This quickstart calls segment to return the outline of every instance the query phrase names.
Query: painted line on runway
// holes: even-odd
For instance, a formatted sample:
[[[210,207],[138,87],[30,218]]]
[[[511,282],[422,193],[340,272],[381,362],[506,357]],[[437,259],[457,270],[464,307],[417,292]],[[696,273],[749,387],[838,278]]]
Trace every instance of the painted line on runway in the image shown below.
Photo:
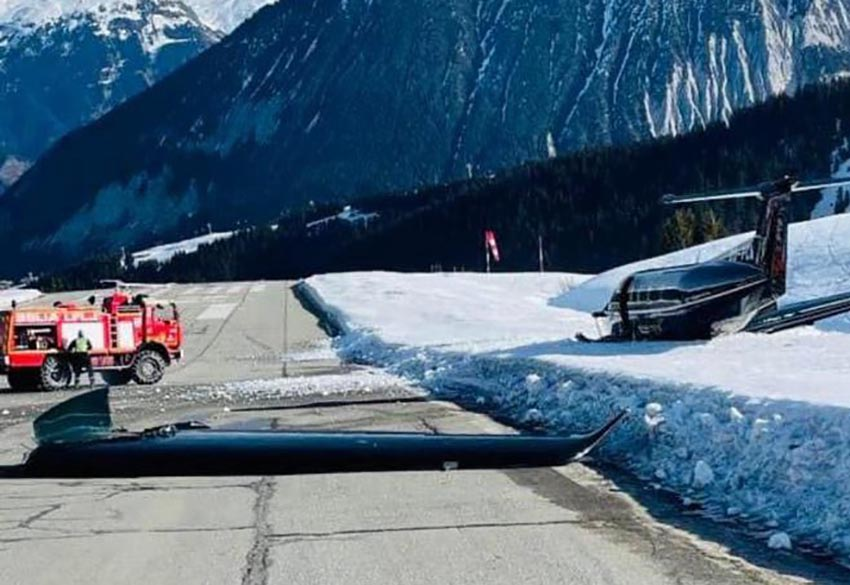
[[[197,320],[222,320],[227,318],[233,311],[237,307],[238,303],[221,303],[219,304],[212,304],[197,317]]]
[[[179,298],[179,304],[197,304],[201,303],[209,305],[212,304],[220,304],[230,302],[233,297],[225,295],[206,296],[202,295],[202,296]]]
[[[264,283],[258,283],[251,286],[250,291],[252,293],[258,293],[262,292],[266,290],[266,284]]]

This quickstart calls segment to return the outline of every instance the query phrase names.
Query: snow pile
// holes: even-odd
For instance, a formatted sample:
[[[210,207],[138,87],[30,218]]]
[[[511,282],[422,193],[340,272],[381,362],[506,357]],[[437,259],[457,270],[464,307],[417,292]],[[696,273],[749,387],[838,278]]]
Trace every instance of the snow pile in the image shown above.
[[[377,273],[327,275],[310,278],[302,290],[346,332],[338,347],[345,355],[389,367],[391,372],[416,381],[437,394],[520,425],[567,432],[595,427],[620,409],[628,408],[634,416],[605,443],[598,456],[623,466],[656,485],[673,490],[711,517],[730,518],[768,539],[777,534],[771,546],[800,545],[823,548],[850,561],[850,396],[845,383],[850,377],[850,328],[846,316],[770,336],[743,334],[697,343],[582,344],[571,340],[577,331],[593,332],[593,318],[578,307],[601,308],[621,275],[635,268],[708,258],[741,243],[741,235],[730,239],[591,278],[573,275],[490,275],[456,274],[408,275]],[[795,300],[850,290],[850,241],[850,216],[837,216],[791,226],[789,298]]]
[[[11,288],[9,289],[0,289],[0,310],[6,309],[10,308],[13,302],[22,303],[30,301],[40,297],[42,293],[38,290],[32,289]]]
[[[233,236],[235,232],[231,231],[225,232],[214,232],[201,236],[180,241],[161,245],[132,253],[132,261],[134,267],[147,262],[166,263],[179,253],[190,254],[195,253],[203,245],[211,244],[217,241],[227,239]]]
[[[283,355],[284,361],[291,363],[299,363],[323,361],[338,361],[337,353],[333,350],[330,339],[324,339],[306,345],[294,348],[287,353]]]
[[[404,381],[398,377],[373,368],[362,368],[350,373],[272,379],[230,383],[193,389],[188,394],[188,399],[199,398],[202,393],[204,399],[217,399],[227,403],[249,404],[255,402],[261,402],[304,397],[321,397],[335,395],[349,396],[369,394],[380,389],[383,396],[392,394],[392,389],[397,387],[400,396],[409,396],[409,391]]]

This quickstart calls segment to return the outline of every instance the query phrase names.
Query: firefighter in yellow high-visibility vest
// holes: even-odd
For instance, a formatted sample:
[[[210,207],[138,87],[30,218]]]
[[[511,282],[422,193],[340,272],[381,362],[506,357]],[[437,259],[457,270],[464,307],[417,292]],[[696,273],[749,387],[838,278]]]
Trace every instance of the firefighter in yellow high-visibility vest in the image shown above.
[[[94,385],[94,380],[93,371],[90,353],[93,347],[91,341],[87,338],[81,329],[75,339],[71,341],[68,347],[68,351],[70,355],[70,360],[74,376],[74,387],[79,385],[82,370],[85,369],[87,373],[90,387]]]

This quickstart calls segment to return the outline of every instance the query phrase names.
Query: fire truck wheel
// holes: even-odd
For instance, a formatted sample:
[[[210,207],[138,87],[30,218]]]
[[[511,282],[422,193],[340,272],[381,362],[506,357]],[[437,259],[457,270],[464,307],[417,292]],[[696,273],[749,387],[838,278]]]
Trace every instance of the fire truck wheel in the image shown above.
[[[42,387],[46,390],[60,390],[70,386],[72,379],[72,370],[69,362],[55,355],[50,355],[45,358],[40,371],[40,378]]]
[[[141,351],[136,358],[132,370],[132,376],[134,381],[139,384],[145,385],[156,384],[162,379],[166,365],[165,359],[155,350],[146,349]]]

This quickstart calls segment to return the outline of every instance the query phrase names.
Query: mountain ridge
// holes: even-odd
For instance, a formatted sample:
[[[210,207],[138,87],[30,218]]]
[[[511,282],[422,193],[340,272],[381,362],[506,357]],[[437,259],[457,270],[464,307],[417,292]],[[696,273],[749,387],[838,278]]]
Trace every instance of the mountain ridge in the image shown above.
[[[829,84],[807,87],[794,96],[780,96],[732,115],[729,126],[718,123],[686,135],[611,147],[587,149],[550,160],[528,163],[491,177],[470,179],[405,193],[390,193],[359,200],[356,211],[371,218],[368,222],[325,221],[339,212],[339,204],[311,204],[277,218],[274,224],[244,229],[190,254],[177,254],[165,263],[147,263],[123,269],[116,253],[43,278],[40,287],[71,290],[90,287],[106,277],[139,282],[186,282],[300,278],[319,273],[384,270],[405,272],[452,271],[484,271],[482,248],[485,229],[496,232],[501,260],[493,265],[495,271],[521,272],[537,270],[541,243],[546,270],[593,273],[730,234],[752,231],[761,214],[756,200],[729,200],[670,209],[659,203],[661,193],[690,193],[751,187],[790,173],[807,180],[846,176],[850,158],[850,79]],[[792,198],[788,211],[792,221],[847,212],[850,189],[842,187]]]
[[[380,192],[411,189],[472,176],[485,177],[500,169],[592,145],[621,144],[654,136],[673,135],[715,120],[728,120],[731,112],[781,91],[791,93],[811,82],[846,75],[850,68],[850,0],[739,0],[709,1],[595,0],[582,5],[564,0],[430,0],[404,5],[380,0],[317,1],[311,4],[288,2],[265,7],[223,41],[141,96],[59,143],[0,202],[0,241],[22,248],[29,260],[46,265],[79,259],[84,254],[135,245],[210,223],[224,230],[239,221],[263,221],[304,202],[350,198]],[[51,211],[30,221],[32,205],[44,209],[49,201]],[[65,193],[61,203],[49,200],[60,185]],[[85,178],[73,171],[78,167],[92,170]]]
[[[211,2],[207,0],[58,0],[54,1],[8,0],[0,3],[0,193],[20,176],[52,142],[66,132],[102,115],[128,97],[145,89],[216,42],[267,0],[230,0],[226,2]]]
[[[79,18],[94,17],[104,24],[113,18],[131,16],[136,6],[135,0],[55,0],[48,2],[41,0],[4,0],[0,5],[0,22],[4,27],[22,30],[32,30],[52,25],[71,22]],[[223,34],[230,32],[259,8],[276,0],[184,0],[184,4],[191,9],[194,15],[207,27]]]

